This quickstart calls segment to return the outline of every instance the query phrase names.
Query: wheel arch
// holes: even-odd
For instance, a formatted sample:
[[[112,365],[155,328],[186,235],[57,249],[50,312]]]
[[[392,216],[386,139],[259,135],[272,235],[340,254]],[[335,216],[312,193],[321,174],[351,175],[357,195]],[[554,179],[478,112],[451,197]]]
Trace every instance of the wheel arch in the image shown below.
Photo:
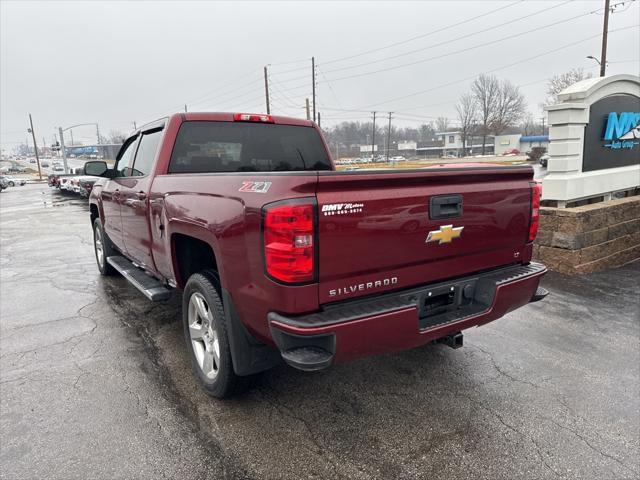
[[[216,241],[212,233],[203,228],[189,228],[185,225],[171,225],[169,236],[173,275],[177,287],[182,290],[191,274],[204,270],[212,270],[218,273],[221,286],[224,287],[225,282]]]

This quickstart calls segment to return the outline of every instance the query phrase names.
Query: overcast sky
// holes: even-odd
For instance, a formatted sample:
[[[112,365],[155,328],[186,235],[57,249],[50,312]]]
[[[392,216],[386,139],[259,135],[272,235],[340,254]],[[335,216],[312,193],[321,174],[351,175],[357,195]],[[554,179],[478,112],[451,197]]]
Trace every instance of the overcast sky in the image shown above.
[[[0,123],[2,147],[8,151],[27,137],[28,113],[32,113],[38,142],[51,142],[55,127],[97,121],[103,134],[115,129],[128,132],[135,120],[139,124],[182,109],[218,111],[264,111],[263,66],[269,64],[273,113],[303,116],[304,98],[311,95],[311,55],[316,57],[318,106],[325,126],[343,120],[366,120],[370,110],[393,111],[396,125],[415,125],[439,116],[455,117],[454,104],[478,73],[489,72],[520,85],[534,116],[539,117],[548,77],[578,66],[597,75],[597,64],[586,55],[599,57],[604,1],[454,1],[324,2],[103,1],[1,1]],[[640,29],[640,1],[625,2],[610,19],[608,58],[611,62],[608,73],[640,73]],[[88,143],[96,140],[93,126],[75,129],[73,138]]]

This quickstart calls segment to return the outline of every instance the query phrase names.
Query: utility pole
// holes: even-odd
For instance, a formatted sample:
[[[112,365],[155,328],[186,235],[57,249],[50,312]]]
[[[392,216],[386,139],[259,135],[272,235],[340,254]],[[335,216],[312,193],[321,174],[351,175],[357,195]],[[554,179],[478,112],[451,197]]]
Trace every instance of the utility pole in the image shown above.
[[[313,118],[314,123],[316,120],[316,82],[315,61],[315,57],[311,57],[312,65],[312,96]]]
[[[100,145],[101,143],[99,127],[98,123],[96,121],[96,126],[97,144]]]
[[[29,115],[30,124],[30,128],[29,130],[32,135],[33,142],[36,159],[38,167],[38,169],[39,179],[42,180],[41,166],[40,163],[37,147],[34,129],[33,126],[32,117],[30,113]]]
[[[266,110],[267,114],[270,114],[270,108],[269,91],[268,74],[267,70],[267,66],[264,66],[264,78],[265,92]]]
[[[374,158],[375,148],[375,142],[376,122],[376,111],[373,111],[373,122],[372,141],[372,152],[371,157],[372,155],[372,162]]]
[[[541,116],[542,131],[541,135],[545,135],[545,124],[546,118],[544,115],[542,118]]]
[[[187,109],[187,104],[184,104],[184,110],[186,114],[188,110]]]
[[[59,127],[60,144],[61,148],[62,155],[65,175],[66,174],[70,172],[69,171],[67,160],[66,151],[64,140],[63,130],[62,127]]]
[[[389,155],[390,141],[391,127],[392,113],[394,112],[389,112],[388,115],[388,130],[387,134],[386,151],[386,161],[388,164],[389,160]]]
[[[310,114],[310,107],[309,98],[305,98],[306,110],[306,119],[309,120],[311,119]]]
[[[318,122],[317,120],[318,126],[320,129],[321,127],[321,115],[319,111],[317,112],[317,116]]]
[[[610,0],[605,0],[605,6],[603,26],[602,44],[600,66],[600,76],[603,77],[605,76],[606,68],[606,61],[608,33],[608,25],[610,9]]]
[[[71,145],[73,148],[74,142],[72,130],[70,130],[71,141]]]
[[[133,123],[134,130],[137,130],[137,125],[135,120],[131,123]]]

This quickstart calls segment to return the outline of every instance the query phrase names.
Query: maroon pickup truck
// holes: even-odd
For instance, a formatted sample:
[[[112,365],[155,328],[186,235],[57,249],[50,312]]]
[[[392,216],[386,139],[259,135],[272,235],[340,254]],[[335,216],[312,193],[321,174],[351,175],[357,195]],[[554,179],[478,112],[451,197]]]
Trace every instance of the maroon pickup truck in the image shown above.
[[[548,293],[538,285],[547,268],[531,261],[532,243],[537,232],[540,186],[533,181],[532,167],[483,164],[442,165],[416,170],[371,170],[336,172],[318,126],[305,120],[257,114],[181,113],[144,126],[125,141],[112,170],[103,162],[86,162],[85,174],[101,176],[89,197],[97,265],[104,276],[119,272],[152,301],[166,300],[174,289],[182,292],[184,334],[195,372],[207,393],[221,398],[231,393],[248,377],[282,362],[308,372],[365,356],[408,349],[436,341],[455,347],[462,346],[462,330],[494,320]]]

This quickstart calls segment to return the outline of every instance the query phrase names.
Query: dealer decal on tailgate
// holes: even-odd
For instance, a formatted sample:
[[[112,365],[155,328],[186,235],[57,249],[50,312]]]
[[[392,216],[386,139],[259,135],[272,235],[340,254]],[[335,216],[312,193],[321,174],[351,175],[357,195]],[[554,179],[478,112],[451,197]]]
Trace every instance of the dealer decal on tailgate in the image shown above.
[[[337,215],[346,214],[359,213],[363,211],[364,203],[337,203],[335,204],[326,204],[322,206],[322,212],[324,216]]]

